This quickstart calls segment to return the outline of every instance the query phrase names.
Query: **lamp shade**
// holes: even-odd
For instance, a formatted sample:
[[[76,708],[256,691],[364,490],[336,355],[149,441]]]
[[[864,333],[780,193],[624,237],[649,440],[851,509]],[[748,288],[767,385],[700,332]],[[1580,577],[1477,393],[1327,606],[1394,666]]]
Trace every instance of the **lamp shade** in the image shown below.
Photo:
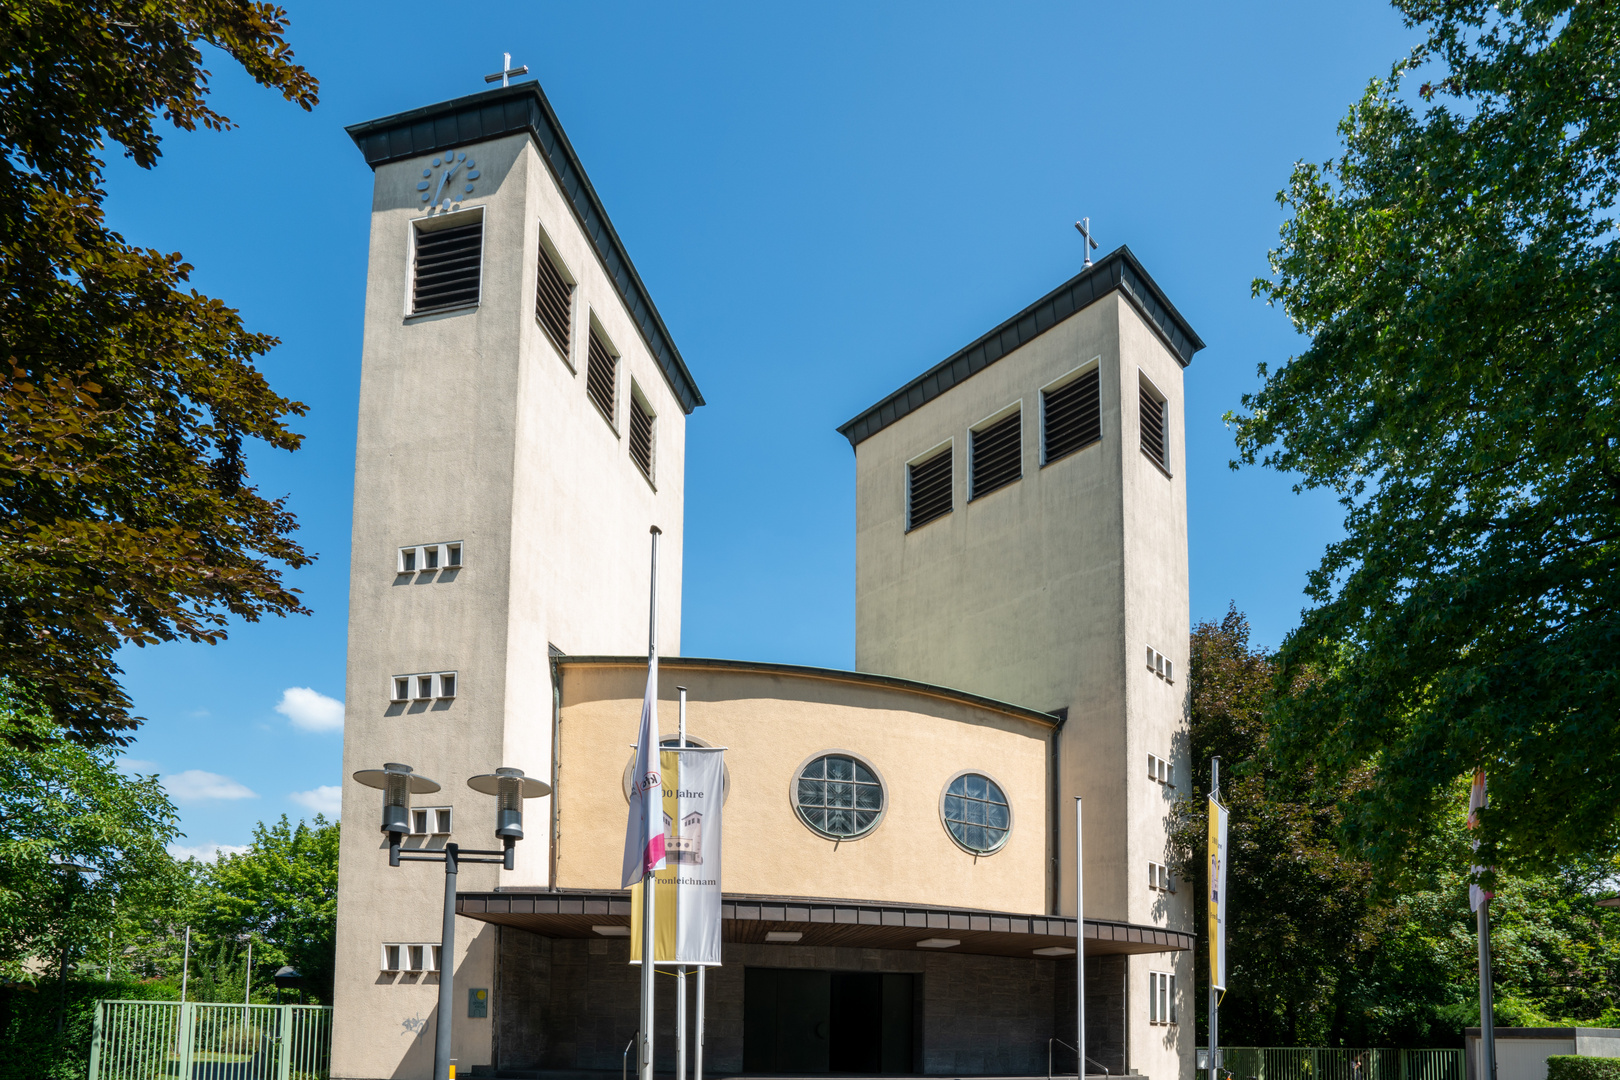
[[[494,796],[498,799],[496,835],[503,838],[518,839],[523,838],[522,823],[522,803],[524,799],[540,797],[551,793],[550,785],[537,779],[527,777],[521,769],[501,767],[491,774],[483,774],[469,779],[468,784],[473,790]]]
[[[409,834],[411,830],[409,820],[410,795],[415,794],[426,794],[440,791],[440,786],[437,782],[414,773],[410,766],[398,763],[386,763],[382,770],[361,770],[353,774],[354,779],[366,786],[380,789],[384,792],[382,831],[388,833]]]

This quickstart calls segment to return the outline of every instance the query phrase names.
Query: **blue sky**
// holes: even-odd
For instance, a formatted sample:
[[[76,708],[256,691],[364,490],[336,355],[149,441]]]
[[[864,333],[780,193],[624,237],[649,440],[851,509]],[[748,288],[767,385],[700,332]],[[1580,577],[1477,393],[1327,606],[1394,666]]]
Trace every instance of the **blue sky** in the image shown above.
[[[1409,48],[1413,37],[1386,3],[1319,0],[1313,3],[622,5],[487,4],[471,9],[290,2],[292,46],[321,82],[321,105],[309,115],[250,83],[223,55],[210,54],[217,106],[241,125],[230,133],[171,134],[153,172],[115,162],[109,172],[109,219],[132,242],[186,255],[196,287],[241,309],[248,325],[284,340],[263,364],[276,389],[309,405],[302,451],[252,454],[251,475],[266,493],[289,495],[317,564],[292,576],[315,615],[237,627],[224,646],[169,645],[124,653],[127,683],[147,724],[127,754],[129,768],[165,775],[192,848],[245,844],[255,821],[329,805],[340,781],[339,700],[343,694],[352,466],[371,175],[343,126],[479,90],[505,50],[539,77],[709,403],[689,418],[683,652],[845,667],[853,665],[853,455],[834,427],[1075,273],[1083,256],[1071,222],[1089,214],[1104,251],[1127,242],[1208,344],[1186,373],[1192,618],[1218,618],[1231,600],[1251,616],[1259,643],[1274,646],[1298,619],[1305,575],[1339,531],[1339,507],[1325,494],[1294,495],[1290,478],[1253,468],[1231,472],[1232,439],[1221,418],[1256,381],[1256,364],[1282,362],[1300,346],[1284,315],[1249,297],[1283,218],[1274,198],[1296,159],[1323,160],[1337,151],[1336,123],[1366,84]]]

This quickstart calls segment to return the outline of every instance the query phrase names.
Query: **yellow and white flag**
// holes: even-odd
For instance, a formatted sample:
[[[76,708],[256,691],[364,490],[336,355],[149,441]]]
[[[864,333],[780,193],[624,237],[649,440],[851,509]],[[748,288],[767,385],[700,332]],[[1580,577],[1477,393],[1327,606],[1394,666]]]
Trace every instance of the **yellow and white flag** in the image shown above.
[[[717,966],[721,963],[721,881],[724,786],[723,748],[664,748],[661,753],[665,866],[652,875],[659,890],[654,908],[655,961],[659,963]],[[641,926],[643,881],[632,886],[631,927]],[[630,963],[639,965],[643,951],[640,933],[632,933]]]
[[[1208,935],[1210,946],[1210,960],[1211,982],[1216,990],[1224,992],[1226,985],[1226,965],[1225,932],[1226,924],[1228,828],[1227,811],[1211,796],[1209,800],[1208,849]]]

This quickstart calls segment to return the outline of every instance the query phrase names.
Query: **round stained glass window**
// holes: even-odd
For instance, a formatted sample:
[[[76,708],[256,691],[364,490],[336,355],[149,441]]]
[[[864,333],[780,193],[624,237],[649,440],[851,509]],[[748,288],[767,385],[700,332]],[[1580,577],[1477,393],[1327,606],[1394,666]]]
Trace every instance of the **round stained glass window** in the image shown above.
[[[832,839],[852,839],[870,832],[881,818],[885,804],[883,785],[875,773],[864,763],[850,755],[832,753],[813,758],[801,768],[795,780],[794,801],[799,816],[814,832]]]
[[[982,774],[970,772],[957,776],[948,784],[942,799],[942,818],[947,829],[955,841],[966,850],[975,854],[986,854],[996,851],[1005,843],[1011,829],[1011,811],[1003,791],[993,780]]]

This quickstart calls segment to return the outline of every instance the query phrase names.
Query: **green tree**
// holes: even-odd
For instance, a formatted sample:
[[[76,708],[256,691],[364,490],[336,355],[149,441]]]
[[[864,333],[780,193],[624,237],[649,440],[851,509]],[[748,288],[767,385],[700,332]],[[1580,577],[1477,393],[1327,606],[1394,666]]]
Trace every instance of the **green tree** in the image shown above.
[[[1424,42],[1367,91],[1340,125],[1345,150],[1335,162],[1298,165],[1279,199],[1289,215],[1259,295],[1283,307],[1310,346],[1273,372],[1235,418],[1240,459],[1298,473],[1300,486],[1334,489],[1347,509],[1345,539],[1330,546],[1308,585],[1312,606],[1280,650],[1280,679],[1314,666],[1323,676],[1282,703],[1275,747],[1290,765],[1314,768],[1325,789],[1364,776],[1345,804],[1345,831],[1385,873],[1417,854],[1459,775],[1486,767],[1492,800],[1481,830],[1486,865],[1543,869],[1620,850],[1620,443],[1620,247],[1613,216],[1620,171],[1620,21],[1612,4],[1587,0],[1395,0]]]
[[[102,148],[113,143],[142,168],[154,167],[159,155],[158,117],[183,130],[232,126],[207,104],[208,78],[199,45],[217,46],[254,78],[307,110],[316,103],[316,80],[292,61],[281,8],[245,0],[161,0],[143,5],[111,0],[13,0],[0,9],[0,389],[0,668],[30,690],[70,736],[83,743],[122,742],[138,723],[118,682],[117,648],[178,639],[214,642],[224,637],[227,621],[305,611],[277,567],[305,565],[284,500],[263,498],[245,478],[244,441],[251,438],[290,451],[301,441],[282,419],[305,408],[274,393],[252,362],[278,342],[244,329],[236,311],[185,286],[191,268],[179,256],[133,246],[105,225],[102,209]],[[9,728],[9,740],[38,738],[39,728]]]
[[[318,1001],[330,1002],[334,967],[339,825],[317,814],[313,822],[291,824],[284,814],[276,824],[256,824],[248,852],[222,856],[214,863],[200,866],[198,887],[192,898],[193,923],[218,940],[232,941],[244,934],[254,935],[254,983],[269,990],[269,977],[281,964],[290,964],[304,976],[306,987]]]
[[[42,749],[0,753],[0,979],[30,982],[40,978],[38,960],[53,966],[66,954],[71,964],[104,941],[118,918],[138,911],[173,910],[185,887],[184,878],[165,849],[178,834],[175,810],[155,776],[129,777],[119,772],[112,749],[79,746],[65,740],[43,709],[0,679],[0,728],[27,736],[19,742],[42,744]],[[86,867],[95,873],[84,877],[55,868],[62,861]]]

